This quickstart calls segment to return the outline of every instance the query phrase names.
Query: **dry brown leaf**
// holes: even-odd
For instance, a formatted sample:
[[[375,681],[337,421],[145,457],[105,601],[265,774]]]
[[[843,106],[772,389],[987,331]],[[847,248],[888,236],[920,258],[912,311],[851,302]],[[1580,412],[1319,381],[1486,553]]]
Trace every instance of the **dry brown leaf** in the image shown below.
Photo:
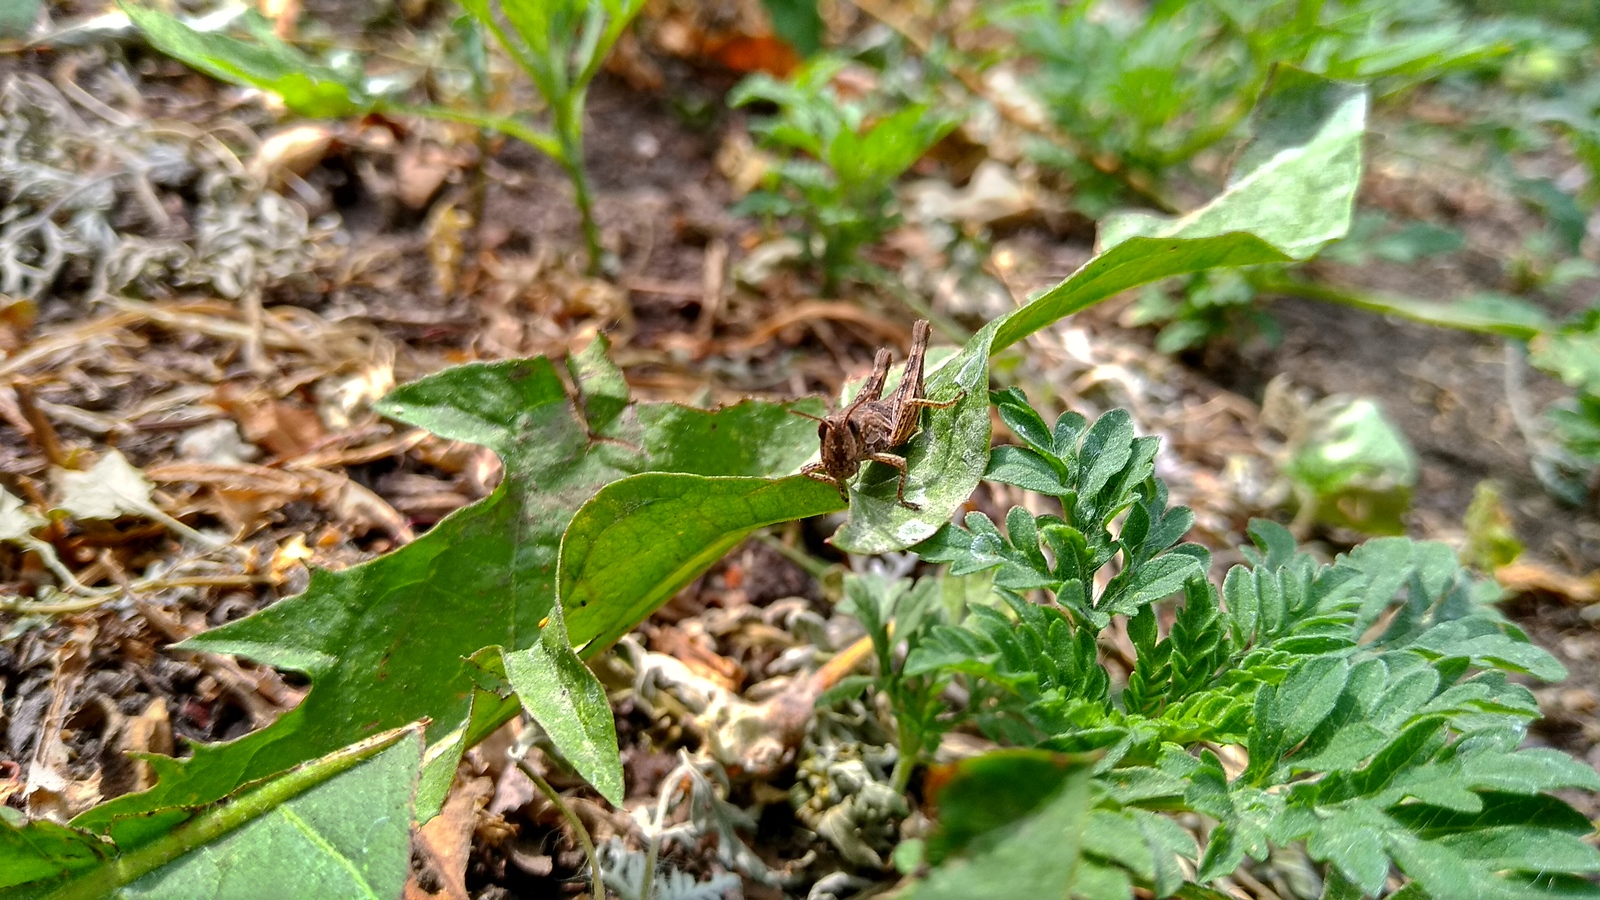
[[[430,900],[435,897],[451,900],[470,900],[464,877],[470,856],[473,836],[481,813],[493,792],[493,781],[488,777],[457,778],[441,812],[417,830],[412,843],[425,868],[421,871],[413,871],[405,887],[404,900]],[[425,890],[424,883],[438,886],[436,890]]]
[[[1557,595],[1575,604],[1588,604],[1600,602],[1600,570],[1585,576],[1577,576],[1558,571],[1536,562],[1515,562],[1496,569],[1493,575],[1503,588],[1514,593],[1538,591]]]
[[[412,210],[425,209],[451,175],[459,171],[468,162],[462,153],[430,143],[412,143],[402,148],[395,159],[395,193],[402,203]]]
[[[170,756],[174,751],[171,723],[165,699],[161,697],[155,697],[141,714],[126,721],[121,734],[121,750],[129,754],[152,753]],[[146,760],[134,756],[131,761],[134,772],[134,791],[146,790],[154,785],[157,779],[153,769]]]
[[[318,382],[315,391],[320,418],[330,428],[339,430],[351,427],[359,417],[369,417],[372,405],[395,388],[392,350],[382,354],[380,359],[359,367],[358,371],[340,378],[329,378]]]
[[[11,354],[27,344],[37,319],[37,307],[31,299],[16,299],[0,298],[0,352]]]
[[[17,762],[10,760],[0,760],[0,805],[8,805],[12,797],[22,792],[26,785],[21,776],[22,768]]]
[[[211,402],[229,414],[238,424],[243,438],[279,457],[301,456],[319,445],[327,438],[327,431],[316,412],[303,404],[269,397],[238,383],[229,383],[221,386],[212,394]]]
[[[435,285],[441,294],[449,296],[455,293],[465,255],[465,239],[472,222],[471,214],[449,202],[438,205],[431,211],[424,225],[427,253],[433,268]]]
[[[679,660],[693,673],[729,691],[737,693],[741,689],[745,676],[743,668],[738,662],[719,655],[715,649],[715,644],[703,630],[693,633],[677,626],[652,626],[648,630],[649,646],[655,651],[667,654]]]
[[[277,130],[264,139],[246,168],[254,179],[264,184],[273,185],[280,184],[286,174],[302,177],[308,174],[328,156],[330,150],[341,137],[341,129],[329,123],[304,123]]]
[[[305,535],[296,533],[276,547],[269,565],[269,576],[274,584],[283,584],[292,570],[303,567],[315,556],[307,545]]]

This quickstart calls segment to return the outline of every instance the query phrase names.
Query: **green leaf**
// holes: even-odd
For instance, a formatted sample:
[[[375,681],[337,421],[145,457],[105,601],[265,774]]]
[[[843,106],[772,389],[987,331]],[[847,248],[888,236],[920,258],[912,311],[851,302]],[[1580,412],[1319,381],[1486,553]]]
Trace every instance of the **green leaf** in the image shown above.
[[[1447,835],[1465,833],[1485,828],[1518,825],[1550,829],[1580,837],[1587,836],[1594,831],[1594,825],[1580,813],[1559,799],[1548,795],[1528,796],[1492,793],[1483,793],[1483,807],[1475,812],[1442,809],[1424,804],[1403,804],[1389,808],[1387,814],[1424,840],[1433,841]]]
[[[1033,492],[1051,496],[1062,496],[1070,490],[1055,467],[1042,454],[1026,448],[1004,445],[993,449],[984,479],[1019,487]]]
[[[1102,607],[1108,612],[1127,615],[1180,591],[1190,579],[1204,575],[1204,568],[1196,557],[1181,553],[1167,553],[1145,562],[1135,570],[1133,576],[1102,601]]]
[[[280,96],[286,105],[300,114],[317,118],[337,118],[365,114],[377,103],[356,80],[314,62],[298,50],[261,28],[260,43],[249,43],[225,35],[200,32],[164,12],[127,3],[121,6],[155,49],[226,82],[256,88]]]
[[[975,490],[988,466],[990,425],[988,356],[998,320],[972,336],[961,352],[947,359],[937,370],[926,374],[926,396],[939,401],[965,393],[952,408],[924,411],[924,426],[904,450],[908,465],[905,497],[922,508],[910,511],[896,501],[897,472],[889,467],[871,463],[850,492],[850,517],[830,541],[846,553],[869,554],[901,551],[935,534]]]
[[[1553,375],[1569,385],[1591,395],[1600,396],[1600,307],[1591,310],[1572,324],[1537,338],[1531,344],[1531,362],[1537,367]]]
[[[541,639],[540,623],[553,613],[561,538],[577,510],[607,483],[662,466],[694,466],[697,472],[731,476],[788,475],[813,451],[813,426],[776,404],[748,402],[712,412],[668,404],[641,404],[621,411],[598,436],[577,410],[605,408],[596,398],[615,396],[615,382],[593,365],[578,383],[584,394],[575,406],[548,359],[460,366],[396,390],[380,407],[387,414],[446,437],[491,446],[505,459],[505,481],[487,498],[450,516],[400,551],[337,573],[315,571],[307,592],[186,642],[185,648],[242,655],[309,675],[313,687],[301,704],[269,727],[230,743],[197,747],[191,760],[154,762],[161,779],[151,791],[119,798],[85,813],[76,824],[102,831],[119,815],[211,802],[249,781],[262,778],[387,727],[429,717],[429,738],[439,741],[464,726],[473,707],[473,666],[466,659],[486,646],[525,651]],[[614,595],[605,600],[647,616],[634,597]],[[597,636],[571,625],[575,641]],[[612,628],[614,617],[593,620]]]
[[[1489,752],[1471,754],[1461,761],[1460,776],[1464,783],[1475,789],[1527,794],[1570,788],[1600,793],[1600,771],[1558,750],[1543,748],[1525,750],[1513,753]]]
[[[720,478],[672,473],[645,473],[616,481],[602,489],[579,510],[563,538],[558,579],[574,646],[586,647],[585,656],[609,646],[758,527],[836,511],[842,505],[834,488],[801,475],[776,481],[763,478]]]
[[[1122,291],[1168,277],[1220,267],[1235,267],[1305,259],[1348,230],[1355,189],[1359,181],[1367,95],[1363,88],[1330,81],[1293,68],[1281,67],[1258,103],[1254,121],[1255,138],[1242,154],[1226,192],[1199,209],[1174,221],[1146,215],[1130,215],[1101,221],[1101,252],[1070,277],[1009,316],[993,341],[997,351],[1065,316],[1077,312]]]
[[[1065,451],[1065,447],[1057,447],[1053,433],[1038,413],[1028,404],[1025,394],[1015,386],[991,393],[991,400],[1005,425],[1038,454],[1058,456]]]
[[[1526,638],[1505,633],[1497,623],[1479,618],[1446,622],[1429,629],[1410,645],[1410,649],[1422,651],[1431,657],[1468,657],[1476,667],[1503,668],[1528,674],[1545,681],[1556,682],[1567,678],[1566,668],[1546,651],[1528,642]]]
[[[621,807],[624,797],[623,774],[614,720],[604,688],[591,670],[575,656],[562,619],[561,607],[557,603],[543,626],[538,640],[525,650],[501,653],[505,675],[524,707],[550,738],[557,751],[614,806]]]
[[[50,896],[64,900],[71,898],[258,897],[266,884],[274,894],[287,897],[398,897],[409,873],[412,803],[423,747],[421,726],[408,726],[337,751],[209,809],[168,834],[72,880]]]
[[[1390,868],[1383,837],[1385,832],[1394,828],[1394,824],[1381,814],[1364,805],[1358,805],[1331,810],[1307,842],[1307,851],[1313,859],[1332,863],[1365,894],[1376,895],[1382,887]]]
[[[1081,769],[1085,760],[1068,755],[1036,750],[1011,749],[994,751],[952,764],[938,774],[943,783],[932,799],[938,809],[938,825],[927,839],[926,848],[929,860],[935,864],[963,851],[982,836],[1020,820],[1040,808],[1059,789]]]
[[[817,0],[762,0],[762,4],[771,18],[774,31],[804,57],[812,56],[822,48],[825,29],[818,7]]]
[[[963,854],[951,859],[900,895],[905,900],[977,900],[1024,897],[1066,897],[1077,879],[1085,830],[1089,823],[1088,807],[1092,761],[1062,757],[1061,765],[1045,762],[1050,773],[1044,783],[1030,783],[1027,776],[1042,774],[1039,755],[1025,755],[1015,751],[999,751],[993,760],[970,760],[958,765],[958,772],[972,773],[968,777],[981,779],[963,790],[956,781],[944,789],[962,791],[963,799],[954,812],[941,807],[941,823],[948,816],[955,823],[968,815],[991,827],[960,842]],[[1004,797],[1025,800],[1030,787],[1035,802],[1000,801],[998,813],[983,803],[979,784],[1004,786]],[[1026,813],[1008,824],[998,824],[1007,810]]]
[[[1300,490],[1302,496],[1314,507],[1315,520],[1372,534],[1400,534],[1405,530],[1400,516],[1406,511],[1418,474],[1418,460],[1403,432],[1392,424],[1373,400],[1362,397],[1331,396],[1306,411],[1305,422],[1294,439],[1282,471]]]
[[[58,878],[93,867],[114,849],[103,844],[93,835],[45,820],[23,822],[21,812],[7,807],[0,815],[0,888],[10,888],[25,884]]]
[[[1576,836],[1538,827],[1518,826],[1492,826],[1478,830],[1441,836],[1436,843],[1450,848],[1464,857],[1491,869],[1518,869],[1532,871],[1546,870],[1573,873],[1587,873],[1600,872],[1600,851]]]

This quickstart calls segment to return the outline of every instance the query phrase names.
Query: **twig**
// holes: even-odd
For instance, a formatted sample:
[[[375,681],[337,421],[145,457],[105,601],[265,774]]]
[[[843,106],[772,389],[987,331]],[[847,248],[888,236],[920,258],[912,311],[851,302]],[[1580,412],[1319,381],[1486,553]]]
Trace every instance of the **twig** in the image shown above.
[[[517,766],[544,795],[568,822],[590,863],[593,895],[598,900],[604,900],[606,893],[600,861],[595,847],[587,829],[568,804],[566,804],[550,784],[538,774],[524,758],[519,757],[514,760]]]
[[[714,332],[715,322],[725,298],[727,265],[729,254],[729,247],[726,241],[719,238],[711,241],[705,251],[702,274],[702,306],[695,324],[695,332],[702,342],[709,342]]]
[[[47,602],[29,601],[17,596],[9,595],[0,595],[0,610],[21,615],[69,615],[95,609],[120,596],[120,592],[113,591],[101,595],[60,602]]]
[[[672,805],[672,800],[682,779],[679,779],[670,784],[663,784],[661,795],[658,800],[655,819],[649,835],[645,868],[638,900],[651,900],[653,893],[653,883],[659,855],[660,833],[665,824],[667,814]],[[680,758],[684,764],[688,764],[687,754],[680,749]]]
[[[835,564],[827,563],[803,551],[788,545],[778,538],[766,532],[756,534],[758,540],[802,569],[814,579],[821,581],[831,572],[839,567]]]
[[[13,383],[18,407],[32,429],[32,437],[50,466],[60,468],[68,468],[68,462],[57,433],[52,424],[40,409],[31,384],[19,379]]]
[[[1513,422],[1528,446],[1535,454],[1548,453],[1551,448],[1551,441],[1528,407],[1525,379],[1525,348],[1512,342],[1506,342],[1504,348],[1503,387]]]

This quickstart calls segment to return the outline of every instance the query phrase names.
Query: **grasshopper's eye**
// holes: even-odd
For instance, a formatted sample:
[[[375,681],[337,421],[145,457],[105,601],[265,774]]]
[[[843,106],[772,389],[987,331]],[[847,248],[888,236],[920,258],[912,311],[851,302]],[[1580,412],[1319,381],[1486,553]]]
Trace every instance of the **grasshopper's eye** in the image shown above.
[[[818,424],[818,436],[819,440],[825,440],[829,431],[827,423],[823,422]]]

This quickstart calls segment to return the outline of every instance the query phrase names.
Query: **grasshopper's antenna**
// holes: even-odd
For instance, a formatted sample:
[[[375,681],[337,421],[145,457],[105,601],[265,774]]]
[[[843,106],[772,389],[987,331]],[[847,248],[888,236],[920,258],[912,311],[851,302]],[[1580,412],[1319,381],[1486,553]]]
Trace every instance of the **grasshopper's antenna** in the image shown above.
[[[826,419],[795,409],[790,408],[785,411],[791,414],[814,421],[821,423],[827,421]]]

